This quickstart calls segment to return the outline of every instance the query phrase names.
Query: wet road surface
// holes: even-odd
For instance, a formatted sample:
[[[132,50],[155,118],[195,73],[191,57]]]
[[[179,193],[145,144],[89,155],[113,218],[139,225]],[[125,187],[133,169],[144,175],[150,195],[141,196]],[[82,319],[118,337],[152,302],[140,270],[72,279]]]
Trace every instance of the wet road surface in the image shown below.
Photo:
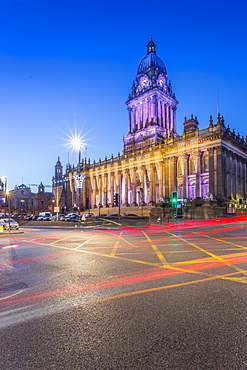
[[[246,307],[247,299],[246,283],[247,279],[247,221],[245,217],[225,220],[197,221],[172,225],[93,231],[82,229],[74,230],[25,229],[24,233],[0,236],[0,369],[8,370],[19,369],[172,369],[185,370],[198,369],[202,370],[247,369],[247,311]]]

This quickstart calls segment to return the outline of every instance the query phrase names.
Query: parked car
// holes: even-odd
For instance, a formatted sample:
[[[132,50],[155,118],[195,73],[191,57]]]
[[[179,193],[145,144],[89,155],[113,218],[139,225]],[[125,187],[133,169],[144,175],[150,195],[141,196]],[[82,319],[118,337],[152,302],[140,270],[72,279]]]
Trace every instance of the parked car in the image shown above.
[[[31,218],[31,220],[37,220],[39,216],[37,215],[33,215]]]
[[[5,219],[0,219],[0,225],[3,226],[4,230],[13,229],[14,229],[18,230],[19,228],[19,224],[14,220],[12,218],[8,219],[9,218],[3,218]]]
[[[59,215],[55,215],[51,216],[50,220],[53,221],[64,221],[65,217],[65,215],[63,214],[57,214]]]
[[[91,216],[93,217],[105,217],[108,215],[106,214],[97,214],[95,215]]]
[[[66,217],[65,215],[65,221],[78,221],[80,219],[79,215],[72,213],[70,215],[69,213]]]
[[[40,212],[37,219],[37,220],[41,221],[39,220],[46,221],[51,219],[49,218],[53,215],[49,212]]]
[[[33,219],[32,218],[32,216],[30,215],[26,215],[22,218],[25,220]],[[16,216],[15,215],[15,217],[16,217]],[[17,217],[18,217],[18,216],[17,215]]]
[[[110,214],[105,217],[121,217],[121,215],[119,214]]]
[[[138,215],[134,214],[125,214],[120,217],[140,217]]]
[[[40,221],[50,221],[52,216],[50,215],[45,215],[43,216],[38,216],[37,220]]]
[[[59,222],[60,221],[64,221],[65,219],[65,214],[59,214],[58,217]]]
[[[89,218],[94,216],[93,213],[86,213],[81,216],[81,220],[84,221],[87,219],[85,218]]]

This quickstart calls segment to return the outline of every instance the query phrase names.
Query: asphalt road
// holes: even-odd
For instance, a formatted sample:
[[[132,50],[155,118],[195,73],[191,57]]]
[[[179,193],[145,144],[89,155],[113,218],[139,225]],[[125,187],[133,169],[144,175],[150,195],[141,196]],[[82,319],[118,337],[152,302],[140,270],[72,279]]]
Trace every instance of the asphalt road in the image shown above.
[[[110,370],[121,369],[231,370],[247,370],[247,285],[247,217],[226,220],[197,221],[172,225],[160,225],[148,227],[93,231],[82,229],[62,230],[36,229],[26,228],[22,234],[0,235],[0,369],[8,370],[23,369],[81,369],[85,370],[98,369]]]

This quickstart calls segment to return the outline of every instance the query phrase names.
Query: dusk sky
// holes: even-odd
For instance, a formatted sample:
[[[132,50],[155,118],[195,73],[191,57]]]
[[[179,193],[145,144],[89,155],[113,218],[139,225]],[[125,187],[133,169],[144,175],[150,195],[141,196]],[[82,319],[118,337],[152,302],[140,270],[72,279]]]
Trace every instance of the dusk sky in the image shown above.
[[[122,137],[127,134],[128,123],[126,102],[140,61],[146,54],[146,47],[151,34],[156,45],[157,54],[165,63],[178,102],[177,113],[177,132],[182,135],[184,116],[197,115],[200,130],[207,127],[210,114],[216,122],[217,107],[228,125],[242,136],[247,134],[246,90],[247,86],[247,49],[246,45],[247,27],[246,17],[247,7],[245,0],[227,1],[206,0],[198,1],[183,0],[171,1],[147,1],[131,0],[119,1],[36,0],[0,1],[0,90],[1,154],[0,176],[7,176],[9,189],[21,184],[50,184],[58,155],[65,169],[67,163],[77,164],[79,156],[68,148],[66,139],[77,131],[86,137],[87,153],[81,153],[93,161],[122,153]]]

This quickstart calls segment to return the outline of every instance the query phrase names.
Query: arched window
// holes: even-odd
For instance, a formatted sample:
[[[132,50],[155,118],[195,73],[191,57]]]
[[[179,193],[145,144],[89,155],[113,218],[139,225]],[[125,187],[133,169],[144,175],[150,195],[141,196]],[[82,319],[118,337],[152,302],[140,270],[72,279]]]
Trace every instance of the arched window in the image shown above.
[[[178,176],[182,176],[183,174],[183,163],[181,158],[179,156],[177,163],[177,174]]]
[[[195,174],[196,172],[196,168],[195,159],[193,155],[190,155],[189,160],[189,174],[192,175],[190,174]]]
[[[206,150],[203,154],[202,161],[202,172],[204,173],[209,171],[209,155],[207,151]]]
[[[209,182],[210,181],[206,180],[202,183],[202,198],[206,198],[206,195],[209,191]]]
[[[193,181],[189,184],[189,197],[190,199],[194,199],[196,196],[196,183],[197,182]]]

